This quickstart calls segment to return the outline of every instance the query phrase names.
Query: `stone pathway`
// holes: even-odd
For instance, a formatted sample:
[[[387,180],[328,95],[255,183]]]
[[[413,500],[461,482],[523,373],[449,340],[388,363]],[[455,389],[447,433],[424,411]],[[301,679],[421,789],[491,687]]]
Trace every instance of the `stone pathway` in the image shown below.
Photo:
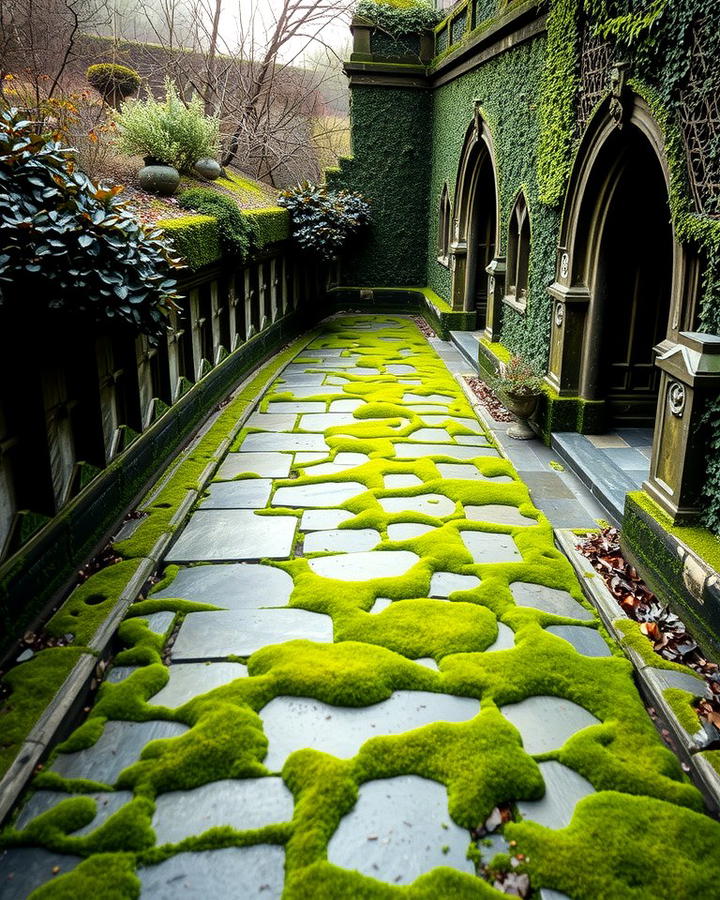
[[[647,839],[664,842],[667,815],[696,837],[706,828],[700,798],[655,732],[633,684],[630,667],[606,641],[564,557],[554,548],[551,524],[532,503],[527,488],[473,412],[457,382],[409,319],[351,318],[332,320],[284,371],[257,408],[165,560],[165,577],[150,598],[133,607],[119,634],[125,644],[89,718],[38,777],[0,864],[0,897],[59,896],[230,898],[391,897],[409,884],[417,897],[497,897],[508,864],[531,874],[536,897],[658,897],[642,857]],[[687,839],[668,839],[663,865],[681,865],[690,896],[707,895]],[[626,845],[614,837],[619,822],[638,832],[639,873],[623,863]]]

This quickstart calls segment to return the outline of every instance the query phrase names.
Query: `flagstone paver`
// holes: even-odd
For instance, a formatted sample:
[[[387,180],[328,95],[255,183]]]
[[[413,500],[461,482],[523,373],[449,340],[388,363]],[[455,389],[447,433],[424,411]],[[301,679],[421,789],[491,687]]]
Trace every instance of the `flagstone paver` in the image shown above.
[[[138,874],[143,900],[228,898],[303,900],[308,897],[385,896],[425,875],[422,896],[490,896],[467,853],[472,833],[500,803],[511,803],[525,821],[504,824],[474,850],[489,864],[496,852],[526,853],[522,866],[538,866],[538,900],[563,896],[556,887],[578,885],[578,896],[630,896],[649,900],[626,864],[606,867],[600,892],[592,875],[615,845],[608,835],[627,822],[640,841],[657,817],[655,806],[638,814],[633,804],[651,802],[696,819],[700,798],[654,732],[624,661],[614,657],[595,625],[598,618],[583,606],[571,566],[554,548],[551,529],[469,405],[461,388],[413,324],[402,318],[331,319],[262,396],[206,491],[166,555],[160,588],[131,608],[117,639],[123,653],[112,667],[75,749],[47,760],[48,777],[17,819],[20,829],[51,807],[59,822],[48,847],[13,847],[0,860],[0,895],[23,899],[59,866],[66,896],[114,896],[113,870],[97,854],[108,849]],[[61,820],[63,787],[90,791],[99,808],[94,818]],[[74,828],[91,842],[74,855],[51,853]],[[99,864],[90,889],[77,867],[86,852]],[[555,860],[567,860],[572,876],[563,882],[551,868]],[[64,780],[85,778],[120,789],[102,795],[85,782]]]

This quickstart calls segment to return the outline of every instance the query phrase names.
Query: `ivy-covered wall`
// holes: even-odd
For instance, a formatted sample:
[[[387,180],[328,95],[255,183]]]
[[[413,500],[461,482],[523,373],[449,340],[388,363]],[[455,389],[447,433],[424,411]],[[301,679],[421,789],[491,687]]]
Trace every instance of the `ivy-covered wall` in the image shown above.
[[[501,324],[500,339],[509,349],[530,356],[543,366],[547,360],[550,319],[550,299],[546,289],[553,279],[559,216],[558,209],[540,203],[537,173],[537,150],[539,138],[538,110],[546,42],[544,36],[492,59],[487,64],[433,91],[431,143],[430,212],[427,282],[444,299],[450,298],[450,272],[436,260],[440,196],[447,181],[454,215],[456,182],[466,132],[473,118],[475,100],[480,98],[482,114],[492,134],[495,147],[500,206],[501,251],[507,246],[508,220],[520,189],[525,192],[531,220],[531,259],[527,309],[524,315],[505,305],[499,311]]]
[[[348,285],[395,286],[425,284],[425,252],[427,228],[429,155],[428,124],[430,113],[429,91],[420,89],[359,85],[353,87],[351,101],[353,159],[341,161],[341,169],[331,175],[329,181],[335,186],[360,191],[371,203],[371,226],[354,244],[352,253],[343,264],[343,283]]]

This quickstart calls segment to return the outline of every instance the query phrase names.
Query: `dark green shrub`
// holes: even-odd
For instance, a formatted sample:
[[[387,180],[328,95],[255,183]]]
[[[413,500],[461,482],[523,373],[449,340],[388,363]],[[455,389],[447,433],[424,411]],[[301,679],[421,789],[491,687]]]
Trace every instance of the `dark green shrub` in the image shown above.
[[[254,243],[254,230],[252,224],[243,214],[234,200],[211,189],[199,187],[183,191],[178,198],[179,204],[184,208],[215,217],[218,221],[223,250],[227,254],[239,257],[243,261],[248,258]]]
[[[128,67],[113,63],[92,64],[87,70],[86,77],[88,82],[108,103],[115,103],[133,94],[139,87],[141,80],[139,73]]]
[[[95,184],[73,166],[72,149],[64,146],[49,135],[39,135],[17,109],[0,109],[0,305],[29,317],[59,313],[86,321],[123,323],[154,337],[165,329],[167,312],[176,305],[176,281],[171,270],[180,266],[160,231],[141,224],[118,198],[119,187],[107,189]]]
[[[326,187],[304,182],[281,193],[278,202],[290,212],[293,238],[303,250],[318,256],[325,261],[335,260],[350,238],[369,222],[370,207],[359,193],[344,191],[330,191]]]

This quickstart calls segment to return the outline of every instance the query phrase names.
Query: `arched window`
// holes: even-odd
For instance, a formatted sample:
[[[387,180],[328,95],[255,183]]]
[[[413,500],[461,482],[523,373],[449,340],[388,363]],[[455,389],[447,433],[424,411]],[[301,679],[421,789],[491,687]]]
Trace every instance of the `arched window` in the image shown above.
[[[440,201],[439,212],[438,237],[438,258],[442,261],[446,263],[448,258],[450,239],[451,223],[451,214],[448,187],[446,182],[443,188]]]
[[[522,311],[526,308],[527,298],[530,242],[530,223],[527,204],[522,191],[517,199],[510,218],[507,258],[506,283],[507,284],[506,301],[512,306]]]

